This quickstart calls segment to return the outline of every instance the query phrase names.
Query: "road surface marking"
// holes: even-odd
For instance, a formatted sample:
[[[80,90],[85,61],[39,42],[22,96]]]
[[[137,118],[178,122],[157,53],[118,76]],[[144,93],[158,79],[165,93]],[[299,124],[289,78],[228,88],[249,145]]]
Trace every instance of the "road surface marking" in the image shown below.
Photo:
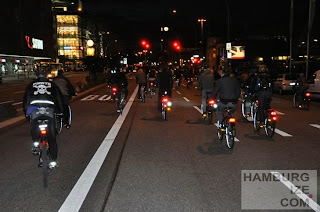
[[[182,94],[178,91],[175,91],[179,94]]]
[[[93,183],[107,155],[126,117],[134,101],[136,95],[138,91],[138,85],[134,91],[126,105],[123,111],[122,115],[119,116],[98,149],[94,155],[84,171],[68,196],[58,211],[60,212],[79,211]]]
[[[0,129],[12,124],[13,124],[19,121],[25,120],[27,118],[23,115],[17,117],[1,122],[0,123]]]
[[[289,134],[278,129],[275,129],[275,132],[280,135],[284,137],[291,137],[293,136]]]
[[[304,202],[309,205],[309,207],[313,209],[315,211],[319,212],[320,210],[320,206],[315,202],[308,196],[299,189],[292,183],[288,180],[282,175],[278,172],[271,172],[274,176],[288,188],[302,200],[309,200]]]
[[[0,104],[3,104],[13,102],[13,100],[10,101],[2,102],[0,102]]]
[[[276,113],[280,115],[285,115],[285,113],[280,112],[276,110],[275,111]]]
[[[316,124],[310,124],[310,126],[320,129],[320,125]]]
[[[82,99],[80,100],[82,101],[89,101],[93,100],[98,97],[100,96],[98,95],[90,95]]]
[[[106,101],[111,99],[111,96],[107,95],[104,95],[97,100],[102,101]]]
[[[13,93],[17,94],[20,93],[24,93],[26,91],[20,91],[16,92]]]
[[[202,114],[201,109],[200,110],[197,106],[193,106],[198,112]],[[235,137],[235,141],[238,142],[240,142],[240,140]],[[217,123],[214,124],[218,127]]]
[[[16,103],[11,104],[13,105],[18,105],[24,103],[22,102],[18,102]]]
[[[184,100],[188,102],[190,102],[190,100],[185,97],[183,97]]]

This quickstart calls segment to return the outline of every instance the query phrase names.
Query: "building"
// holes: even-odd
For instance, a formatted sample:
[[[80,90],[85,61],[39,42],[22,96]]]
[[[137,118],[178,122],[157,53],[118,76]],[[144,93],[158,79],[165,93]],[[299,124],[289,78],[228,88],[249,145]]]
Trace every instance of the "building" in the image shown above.
[[[26,1],[20,0],[11,0],[3,2],[2,7],[3,9],[0,15],[2,21],[1,26],[2,32],[0,35],[0,73],[4,75],[26,75],[33,70],[35,64],[40,61],[45,60],[52,60],[54,57],[52,20],[51,5],[51,0],[30,0]]]

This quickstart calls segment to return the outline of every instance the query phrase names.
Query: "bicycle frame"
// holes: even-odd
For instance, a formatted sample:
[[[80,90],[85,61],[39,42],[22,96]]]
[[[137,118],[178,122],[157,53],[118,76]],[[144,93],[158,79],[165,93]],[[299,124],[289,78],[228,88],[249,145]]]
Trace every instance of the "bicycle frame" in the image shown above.
[[[46,187],[48,186],[48,178],[49,160],[49,144],[47,139],[48,129],[48,120],[39,120],[39,127],[38,125],[40,132],[40,158],[42,162],[42,166],[43,182],[43,186]]]
[[[223,119],[221,128],[218,131],[218,139],[222,141],[224,135],[226,139],[227,148],[231,149],[234,147],[235,133],[235,127],[236,119],[231,114],[231,108],[226,108],[227,115]]]

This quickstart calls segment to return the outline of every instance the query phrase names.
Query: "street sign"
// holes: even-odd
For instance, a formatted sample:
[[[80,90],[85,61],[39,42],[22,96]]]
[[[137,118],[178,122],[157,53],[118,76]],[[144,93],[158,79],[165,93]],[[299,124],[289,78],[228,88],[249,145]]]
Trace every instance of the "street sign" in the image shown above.
[[[226,43],[226,50],[231,50],[231,43]]]

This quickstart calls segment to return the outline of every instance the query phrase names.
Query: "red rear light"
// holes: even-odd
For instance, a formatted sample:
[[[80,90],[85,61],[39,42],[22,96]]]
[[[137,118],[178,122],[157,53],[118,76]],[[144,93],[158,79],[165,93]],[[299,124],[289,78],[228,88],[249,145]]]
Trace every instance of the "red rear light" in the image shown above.
[[[150,85],[153,86],[153,83],[151,81]]]
[[[287,84],[283,82],[282,85],[286,85]]]
[[[276,116],[278,114],[274,111],[272,111],[271,114],[271,116]]]
[[[209,104],[212,105],[216,102],[213,100],[209,100]]]
[[[273,117],[272,118],[273,121],[277,121],[277,117],[275,116]]]
[[[229,123],[235,123],[236,121],[236,119],[234,118],[229,118]]]
[[[311,96],[311,92],[310,94],[309,92],[305,94],[305,96],[310,97]]]
[[[40,131],[41,135],[46,135],[47,134],[47,130],[42,130]]]
[[[111,89],[113,90],[112,91],[116,92],[117,90],[117,88],[115,87]]]
[[[168,102],[168,98],[164,98],[163,97],[162,102],[167,103]]]
[[[257,106],[259,103],[259,101],[257,99],[256,102]]]

